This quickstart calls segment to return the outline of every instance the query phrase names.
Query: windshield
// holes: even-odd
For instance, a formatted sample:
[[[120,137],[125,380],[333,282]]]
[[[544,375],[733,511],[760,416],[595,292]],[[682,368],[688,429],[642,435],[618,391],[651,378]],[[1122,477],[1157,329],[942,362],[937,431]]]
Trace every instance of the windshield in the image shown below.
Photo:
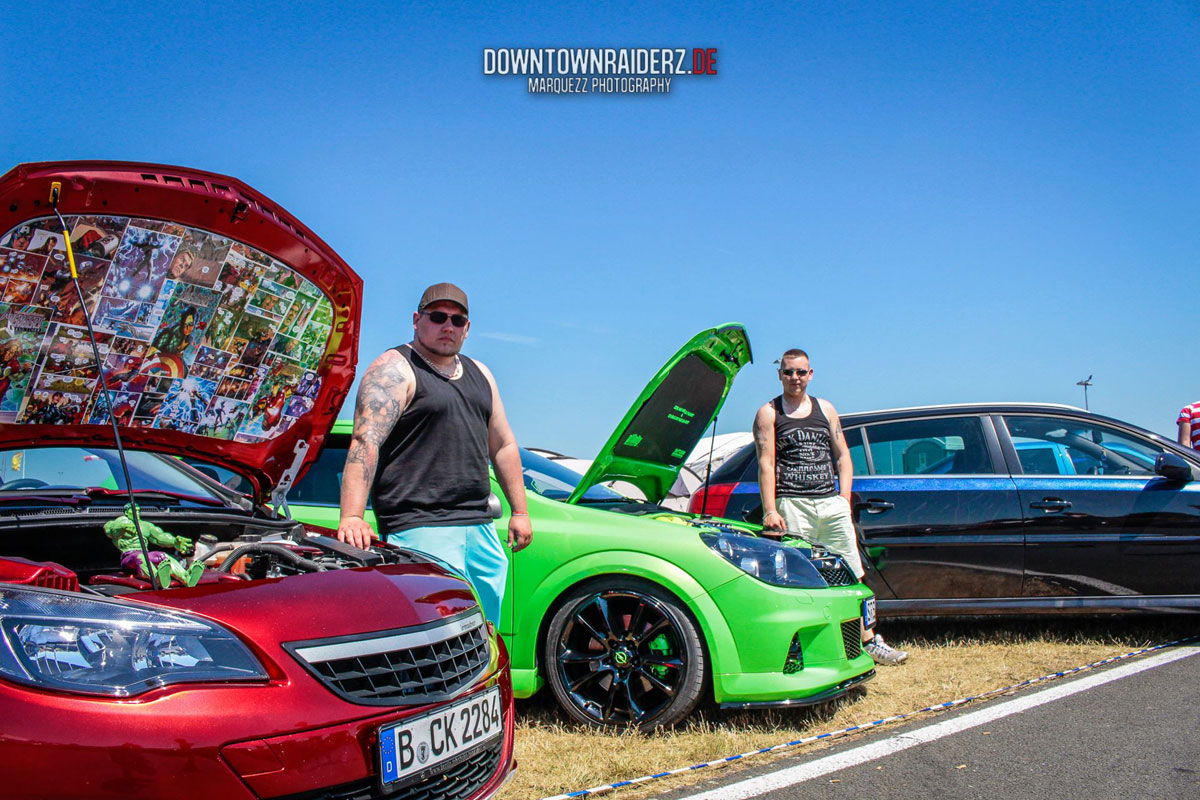
[[[0,493],[82,491],[90,489],[125,490],[126,486],[118,454],[115,449],[96,448],[57,447],[0,450]],[[209,502],[221,499],[203,484],[172,464],[170,460],[143,451],[126,451],[126,458],[133,487],[137,491],[158,491],[193,496]]]
[[[568,497],[582,478],[580,474],[551,460],[522,449],[521,456],[524,475],[524,483],[526,488],[546,498],[561,501]],[[624,496],[603,485],[597,485],[590,488],[580,499],[585,502],[592,501],[608,502],[628,500]]]

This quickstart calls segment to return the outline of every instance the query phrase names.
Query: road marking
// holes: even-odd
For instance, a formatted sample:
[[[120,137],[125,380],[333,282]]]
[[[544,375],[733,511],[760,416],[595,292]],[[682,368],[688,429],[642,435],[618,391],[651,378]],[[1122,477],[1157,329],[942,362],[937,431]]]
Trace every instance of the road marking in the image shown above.
[[[1188,646],[1169,651],[1028,695],[1007,701],[921,728],[782,770],[683,798],[683,800],[744,800],[883,757],[1064,698],[1083,691],[1200,653],[1200,647]]]

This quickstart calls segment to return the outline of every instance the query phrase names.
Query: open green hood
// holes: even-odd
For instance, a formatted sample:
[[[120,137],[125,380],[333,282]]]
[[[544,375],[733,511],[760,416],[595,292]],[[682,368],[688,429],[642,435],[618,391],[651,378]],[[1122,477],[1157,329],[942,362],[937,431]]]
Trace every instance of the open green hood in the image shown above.
[[[697,334],[669,359],[646,386],[567,500],[575,504],[589,488],[604,481],[623,480],[636,485],[650,502],[660,503],[674,483],[685,461],[721,408],[736,374],[753,359],[746,329],[739,323],[729,323]]]

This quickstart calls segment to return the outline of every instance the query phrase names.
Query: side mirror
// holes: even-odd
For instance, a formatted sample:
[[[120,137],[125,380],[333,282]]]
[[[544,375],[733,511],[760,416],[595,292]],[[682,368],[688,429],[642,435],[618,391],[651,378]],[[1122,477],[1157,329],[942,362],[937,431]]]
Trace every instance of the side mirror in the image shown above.
[[[489,494],[488,501],[488,512],[492,519],[499,519],[503,514],[503,510],[501,502],[498,496],[494,492]]]
[[[1190,482],[1193,478],[1193,473],[1191,467],[1183,458],[1176,454],[1164,451],[1157,456],[1155,464],[1155,473],[1171,481],[1178,482]]]

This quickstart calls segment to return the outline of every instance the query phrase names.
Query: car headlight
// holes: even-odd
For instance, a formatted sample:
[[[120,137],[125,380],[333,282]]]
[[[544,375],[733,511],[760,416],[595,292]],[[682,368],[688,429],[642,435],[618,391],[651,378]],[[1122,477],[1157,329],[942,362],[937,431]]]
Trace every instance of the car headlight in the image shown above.
[[[134,607],[130,604],[53,590],[0,587],[0,677],[46,689],[119,697],[132,697],[154,688],[176,683],[266,680],[268,676],[260,663],[232,633],[212,622],[172,611]]]
[[[731,563],[751,575],[769,584],[797,588],[828,588],[827,584],[816,568],[806,556],[807,550],[784,546],[775,542],[738,534],[723,533],[719,534],[701,534],[702,540],[711,548]]]

